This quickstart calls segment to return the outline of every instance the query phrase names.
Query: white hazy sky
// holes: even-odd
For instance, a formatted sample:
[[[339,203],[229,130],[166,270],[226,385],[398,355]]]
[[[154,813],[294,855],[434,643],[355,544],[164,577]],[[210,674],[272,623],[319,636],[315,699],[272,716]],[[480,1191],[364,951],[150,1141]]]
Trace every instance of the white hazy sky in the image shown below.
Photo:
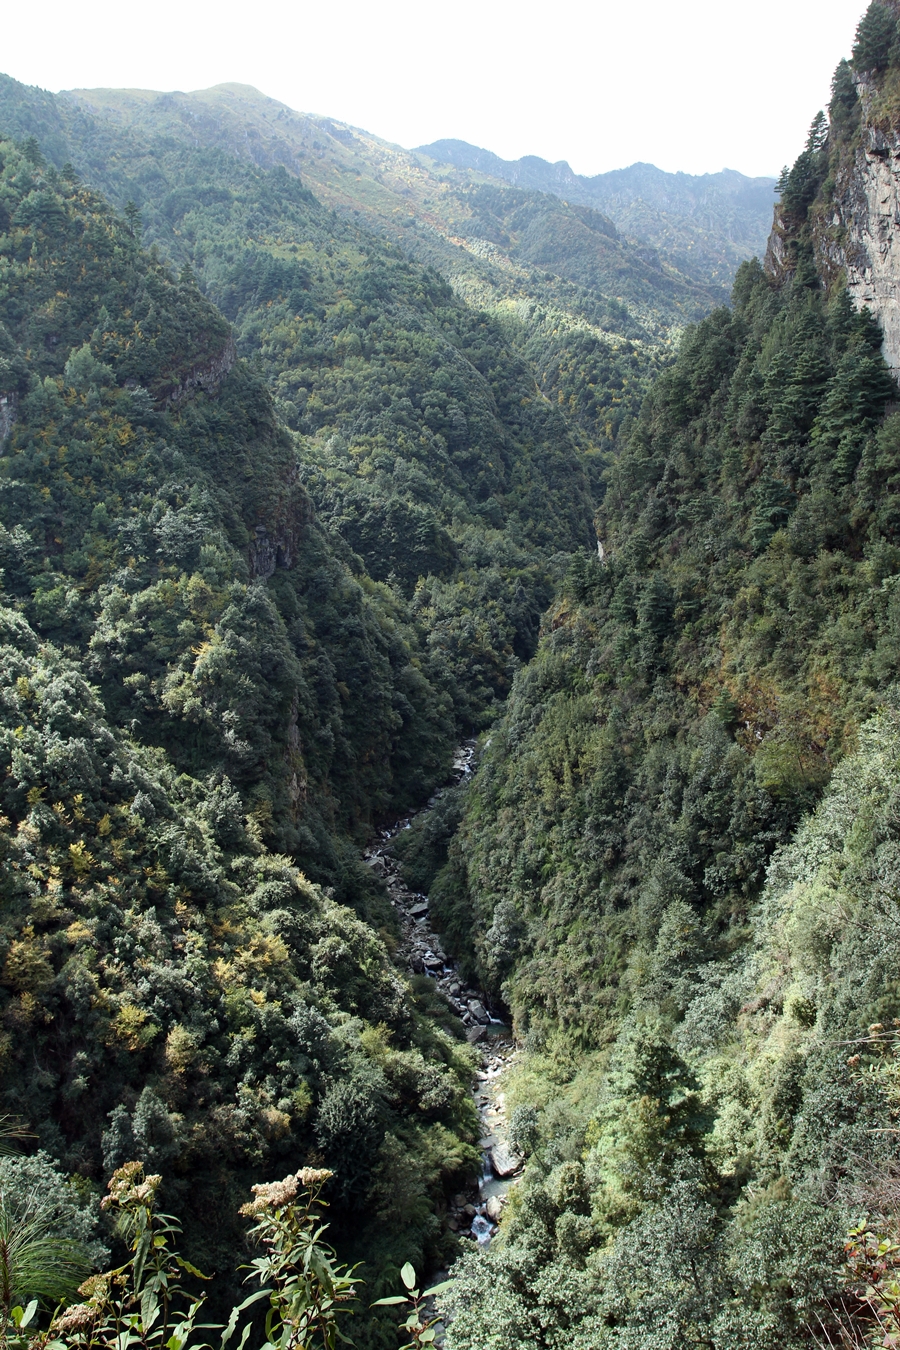
[[[105,86],[192,90],[227,81],[249,83],[300,111],[327,114],[409,147],[446,137],[462,138],[511,159],[528,153],[568,161],[577,172],[592,174],[643,160],[667,169],[699,173],[730,167],[749,174],[774,174],[801,149],[810,121],[827,99],[833,67],[849,50],[865,0],[595,0],[592,4],[569,0],[456,0],[440,5],[423,0],[219,0],[158,0],[142,5],[115,0],[41,0],[38,6],[4,5],[0,68],[18,80],[50,89]]]

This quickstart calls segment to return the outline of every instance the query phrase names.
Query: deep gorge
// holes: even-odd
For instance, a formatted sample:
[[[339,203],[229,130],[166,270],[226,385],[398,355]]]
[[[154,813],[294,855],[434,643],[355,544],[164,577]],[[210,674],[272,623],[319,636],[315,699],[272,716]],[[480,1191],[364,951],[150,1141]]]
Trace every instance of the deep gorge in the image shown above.
[[[246,1294],[238,1268],[254,1254],[246,1220],[291,1224],[301,1195],[323,1195],[335,1271],[358,1264],[342,1327],[361,1350],[397,1345],[395,1309],[368,1306],[403,1291],[402,1270],[451,1276],[435,1300],[446,1350],[771,1350],[892,1344],[899,1335],[897,1177],[900,417],[896,405],[894,157],[900,120],[900,3],[872,0],[798,160],[781,175],[768,253],[756,259],[726,181],[698,223],[638,199],[614,222],[584,179],[543,190],[453,141],[406,153],[365,134],[292,113],[242,85],[168,98],[113,90],[56,95],[0,80],[0,1017],[0,1220],[13,1226],[31,1213],[72,1247],[70,1272],[35,1302],[33,1331],[87,1274],[127,1260],[129,1237],[99,1206],[112,1176],[133,1215],[147,1202],[177,1217],[182,1255],[211,1279],[206,1313],[222,1322]],[[103,1282],[89,1285],[57,1345],[108,1345]],[[11,1310],[27,1286],[0,1292],[3,1337],[19,1350]],[[269,1343],[256,1304],[247,1345]],[[326,1345],[323,1321],[290,1344]]]

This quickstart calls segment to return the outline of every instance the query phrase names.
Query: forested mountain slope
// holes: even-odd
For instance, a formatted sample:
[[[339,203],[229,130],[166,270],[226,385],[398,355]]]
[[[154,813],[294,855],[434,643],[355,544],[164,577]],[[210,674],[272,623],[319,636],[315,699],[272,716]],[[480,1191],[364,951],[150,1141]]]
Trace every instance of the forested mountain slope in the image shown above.
[[[156,215],[163,200],[172,211],[171,193],[199,187],[215,194],[218,174],[211,164],[234,159],[267,172],[282,166],[343,217],[394,241],[406,256],[436,268],[469,303],[501,319],[507,338],[536,366],[543,392],[573,410],[595,440],[613,437],[622,413],[637,410],[633,356],[643,378],[667,351],[671,331],[705,313],[728,292],[704,275],[682,274],[653,249],[628,240],[599,213],[543,193],[514,191],[482,175],[427,167],[419,156],[327,119],[300,115],[244,85],[223,85],[200,93],[161,95],[146,91],[80,91],[54,96],[1,77],[0,122],[15,136],[35,135],[59,168],[67,160],[121,208],[132,198],[142,210],[148,242],[158,234]],[[561,347],[570,347],[575,359],[562,359]],[[219,156],[197,156],[201,149],[216,150]]]
[[[505,188],[509,175],[466,164],[461,173],[419,151],[406,151],[364,131],[328,118],[300,114],[248,86],[224,85],[188,94],[122,90],[75,90],[59,96],[57,106],[64,122],[74,126],[73,110],[145,134],[150,131],[191,144],[215,147],[264,167],[282,165],[300,176],[325,203],[391,229],[417,221],[443,236],[444,256],[451,259],[466,231],[458,227],[470,217],[469,192],[483,185]],[[615,270],[609,266],[606,277],[611,297],[650,301],[656,278],[646,273],[641,253],[623,239]],[[674,313],[690,303],[692,286],[728,283],[729,270],[714,278],[701,260],[687,259],[687,270],[669,285],[668,311]],[[762,244],[768,222],[744,223],[760,206],[751,196],[729,202],[731,220],[723,228],[739,235],[747,229]],[[550,196],[544,208],[563,220],[566,214],[554,189],[534,179],[516,183],[531,198]],[[602,211],[599,202],[577,193],[565,200]],[[647,212],[666,210],[659,192],[644,204]],[[724,199],[707,190],[708,208],[724,210]],[[767,208],[771,206],[768,180],[764,188]],[[746,253],[735,254],[735,265]]]
[[[764,250],[771,224],[775,178],[749,178],[731,169],[706,175],[673,174],[642,163],[592,176],[576,175],[565,161],[552,164],[533,155],[511,162],[459,140],[442,140],[416,149],[427,160],[485,174],[520,187],[553,194],[568,202],[590,207],[609,216],[624,233],[664,251],[677,268],[695,279],[726,285],[740,262]]]
[[[54,100],[6,86],[6,114],[44,139],[4,144],[2,202],[3,585],[8,627],[4,801],[6,1100],[61,1165],[98,1184],[128,1154],[166,1172],[167,1203],[186,1219],[190,1255],[220,1273],[235,1267],[236,1205],[250,1183],[313,1155],[338,1173],[335,1225],[342,1255],[366,1257],[371,1287],[402,1260],[439,1261],[443,1196],[472,1165],[473,1117],[459,1085],[468,1065],[425,987],[410,991],[386,959],[394,927],[382,893],[353,850],[380,818],[426,796],[445,771],[455,737],[490,720],[536,638],[538,619],[569,553],[594,539],[585,452],[637,404],[649,367],[641,350],[583,331],[574,358],[560,335],[550,353],[552,403],[498,322],[455,297],[444,280],[357,224],[335,216],[290,174],[175,141],[144,142],[79,116],[71,144]],[[92,194],[64,157],[81,149],[80,167],[127,207],[120,216]]]
[[[622,418],[636,409],[655,359],[646,344],[607,338],[592,320],[579,327],[546,315],[531,325],[529,343],[510,339],[509,324],[459,300],[435,271],[405,259],[391,243],[326,209],[282,167],[264,170],[221,151],[189,148],[171,139],[145,140],[79,114],[70,125],[62,118],[67,105],[9,83],[4,109],[22,127],[37,126],[60,158],[64,149],[123,205],[139,202],[143,237],[179,268],[188,263],[200,285],[234,324],[239,352],[261,361],[281,418],[296,432],[300,470],[323,521],[339,532],[376,578],[392,583],[401,605],[410,599],[462,728],[485,723],[507,691],[514,668],[534,647],[538,619],[551,594],[550,559],[592,538],[592,507],[586,475],[594,472],[600,447],[611,445]],[[599,315],[604,303],[583,292]]]
[[[898,1329],[889,1256],[880,1276],[863,1252],[845,1265],[844,1237],[861,1218],[888,1240],[896,1234],[897,1029],[896,836],[900,420],[878,323],[853,301],[825,229],[848,215],[877,115],[883,133],[900,67],[900,9],[875,0],[861,23],[852,63],[838,67],[829,119],[816,118],[805,150],[785,179],[770,270],[749,262],[738,272],[732,303],[687,333],[674,366],[657,380],[607,479],[600,526],[605,556],[583,556],[547,617],[537,658],[519,676],[472,785],[449,804],[443,841],[434,821],[404,848],[457,947],[510,1007],[529,1054],[509,1090],[515,1136],[530,1162],[497,1244],[467,1262],[453,1294],[455,1350],[487,1346],[770,1347],[887,1344]]]
[[[336,1227],[371,1269],[438,1255],[441,1196],[473,1159],[467,1054],[390,963],[391,911],[349,840],[365,837],[376,814],[420,798],[445,772],[454,737],[451,699],[428,681],[429,655],[403,609],[318,522],[262,377],[236,356],[230,327],[186,274],[179,280],[138,245],[132,227],[68,173],[45,166],[36,147],[0,142],[0,387],[3,412],[0,507],[2,690],[0,694],[1,1104],[66,1169],[98,1183],[133,1156],[166,1173],[166,1201],[183,1216],[193,1259],[220,1273],[235,1269],[243,1238],[236,1211],[251,1182],[314,1153],[338,1173]]]
[[[256,791],[281,847],[299,847],[290,823],[307,782],[330,783],[336,822],[366,821],[400,789],[390,767],[395,748],[403,757],[400,706],[415,723],[417,702],[433,723],[434,748],[411,773],[410,800],[441,770],[447,751],[446,704],[416,672],[390,597],[351,574],[352,556],[326,543],[299,478],[294,446],[276,421],[261,379],[235,358],[231,328],[186,275],[176,284],[157,260],[140,253],[131,229],[77,183],[9,151],[4,188],[4,388],[12,433],[4,510],[8,527],[5,587],[29,604],[46,637],[94,651],[98,674],[112,679],[123,720],[136,718],[191,769],[211,758]],[[242,626],[273,630],[233,689],[216,669],[220,637],[211,635],[225,614],[238,648]],[[259,611],[261,579],[278,595],[283,610]],[[208,589],[194,594],[188,578],[201,563],[209,569]],[[186,711],[196,730],[188,740],[169,723]],[[172,589],[157,576],[158,560],[169,556]],[[51,385],[61,377],[78,396],[57,395]],[[372,782],[360,781],[359,764],[371,764]]]
[[[383,891],[356,853],[376,825],[432,791],[460,734],[489,727],[473,784],[447,793],[398,848],[464,964],[513,1015],[527,1053],[508,1087],[514,1143],[530,1161],[494,1246],[457,1267],[448,1344],[456,1350],[534,1346],[782,1350],[899,1334],[893,1252],[845,1265],[847,1229],[868,1214],[878,1237],[896,1234],[897,1031],[896,841],[900,424],[881,328],[862,302],[879,153],[895,144],[900,4],[875,0],[803,154],[785,177],[767,266],[743,264],[730,303],[688,330],[671,365],[665,343],[680,322],[707,314],[715,292],[637,246],[592,206],[428,166],[348,128],[300,117],[238,86],[171,98],[117,90],[59,98],[2,81],[0,166],[0,709],[0,1002],[3,1103],[86,1193],[131,1156],[162,1173],[191,1258],[220,1273],[235,1269],[243,1237],[235,1213],[250,1184],[310,1162],[335,1169],[332,1220],[341,1258],[365,1260],[366,1297],[387,1293],[400,1263],[434,1267],[456,1250],[440,1223],[447,1198],[479,1159],[463,1032],[426,979],[406,980],[390,960],[397,930]],[[361,1350],[394,1343],[390,1316],[352,1327]],[[865,1285],[880,1278],[885,1325],[874,1331]]]

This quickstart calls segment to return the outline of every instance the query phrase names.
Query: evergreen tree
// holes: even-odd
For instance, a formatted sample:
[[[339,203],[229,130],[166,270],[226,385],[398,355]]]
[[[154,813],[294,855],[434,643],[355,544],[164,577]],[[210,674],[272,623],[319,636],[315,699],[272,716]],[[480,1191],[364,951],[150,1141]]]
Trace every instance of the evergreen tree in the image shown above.
[[[844,58],[839,64],[833,76],[829,109],[831,120],[844,131],[858,108],[858,97],[852,67]]]
[[[892,58],[893,48],[898,39],[898,19],[893,7],[884,0],[872,0],[857,29],[852,55],[853,65],[860,73],[877,73],[886,69]]]

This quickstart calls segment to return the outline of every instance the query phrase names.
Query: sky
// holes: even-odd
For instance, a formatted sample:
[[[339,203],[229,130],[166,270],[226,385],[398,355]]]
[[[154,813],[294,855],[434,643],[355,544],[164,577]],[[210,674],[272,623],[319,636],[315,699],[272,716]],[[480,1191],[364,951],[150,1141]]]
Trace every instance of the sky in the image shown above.
[[[644,160],[669,171],[715,172],[727,166],[752,175],[776,174],[799,153],[814,114],[827,103],[833,67],[849,52],[864,0],[596,0],[588,4],[567,0],[455,0],[439,5],[423,0],[260,0],[238,6],[227,0],[156,0],[144,6],[118,0],[42,0],[38,10],[20,3],[4,9],[0,71],[46,89],[122,87],[191,91],[231,80],[250,84],[300,111],[327,115],[409,148],[445,137],[464,139],[509,159],[532,153],[553,161],[566,159],[578,173],[593,174]]]

